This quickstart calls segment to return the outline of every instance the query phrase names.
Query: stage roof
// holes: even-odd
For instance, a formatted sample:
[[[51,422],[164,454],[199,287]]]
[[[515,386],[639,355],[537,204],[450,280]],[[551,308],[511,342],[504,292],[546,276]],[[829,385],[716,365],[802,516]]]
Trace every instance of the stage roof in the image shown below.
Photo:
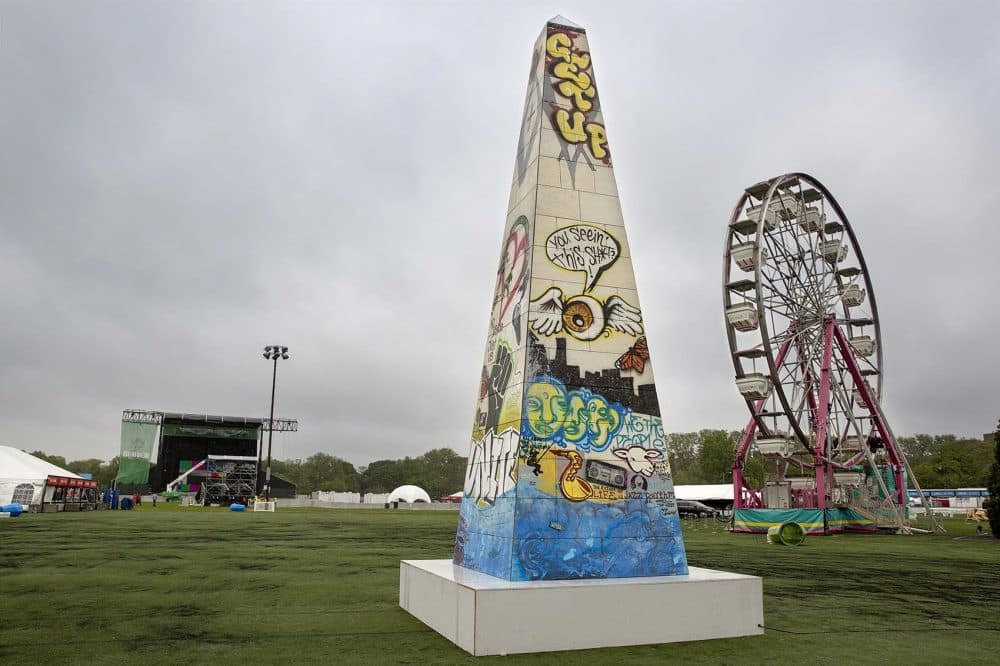
[[[123,422],[163,424],[161,423],[178,424],[199,424],[207,426],[245,426],[268,429],[270,422],[268,418],[201,414],[179,413],[132,409],[124,409],[122,418]],[[273,422],[273,430],[279,432],[293,432],[298,430],[298,423],[297,419],[275,418]]]
[[[228,416],[207,415],[201,414],[169,413],[163,412],[163,422],[204,423],[218,425],[249,425],[258,427],[265,421],[261,418]]]

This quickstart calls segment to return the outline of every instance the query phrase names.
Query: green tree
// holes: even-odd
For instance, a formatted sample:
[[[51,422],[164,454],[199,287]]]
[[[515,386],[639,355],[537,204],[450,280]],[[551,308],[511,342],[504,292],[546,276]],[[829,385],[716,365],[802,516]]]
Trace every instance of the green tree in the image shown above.
[[[450,448],[440,448],[429,451],[421,456],[417,460],[420,469],[421,485],[428,493],[433,500],[454,492],[463,488],[465,475],[466,459],[460,456]]]
[[[382,493],[389,492],[401,485],[416,485],[426,490],[433,500],[462,488],[464,483],[466,460],[450,448],[439,448],[427,452],[419,456],[393,460],[378,460],[369,464],[357,478],[356,487],[359,492],[374,493]]]
[[[988,470],[992,452],[990,445],[980,440],[966,439],[958,439],[953,436],[942,436],[935,439],[930,453],[919,462],[915,464],[911,461],[914,473],[922,487],[933,488],[980,487],[986,483]]]
[[[324,491],[347,492],[355,491],[358,485],[357,472],[352,464],[335,456],[320,452],[309,456],[306,460],[282,461],[276,460],[272,462],[272,473],[296,485],[298,494],[308,494],[314,491]]]
[[[990,497],[985,503],[985,507],[988,512],[990,528],[995,538],[1000,538],[1000,422],[999,422],[993,438],[993,446],[994,458],[988,478],[987,485]]]
[[[936,437],[928,434],[919,434],[909,437],[900,437],[897,441],[911,466],[914,466],[927,460],[934,455],[940,443]]]
[[[396,460],[378,460],[369,464],[366,473],[366,480],[369,485],[368,492],[379,493],[389,492],[399,486],[404,484],[405,472],[402,466],[402,461]]]
[[[30,455],[48,462],[61,468],[66,469],[68,468],[68,464],[63,456],[53,455],[49,455],[39,450],[31,451]]]
[[[674,484],[694,483],[698,481],[698,450],[700,442],[699,433],[695,432],[687,433],[672,433],[667,436],[668,455],[670,460]]]
[[[89,474],[93,479],[97,479],[101,468],[104,463],[101,459],[92,458],[91,459],[79,460],[68,462],[65,469],[80,475]]]
[[[746,459],[744,467],[744,480],[748,486],[756,490],[763,489],[766,475],[763,456],[757,455]]]
[[[97,482],[100,488],[106,488],[111,486],[118,474],[119,464],[119,458],[116,456],[106,463],[102,464],[94,478]]]
[[[96,481],[101,488],[110,487],[117,475],[118,469],[118,460],[117,456],[107,462],[94,458],[67,462],[63,456],[51,455],[36,449],[31,455],[76,474],[90,474],[92,479]]]
[[[309,494],[313,489],[308,487],[308,483],[303,470],[303,464],[301,460],[297,460],[283,461],[275,459],[272,462],[272,475],[294,484],[295,484],[297,494]]]
[[[732,433],[721,430],[703,430],[699,433],[701,441],[698,453],[699,480],[704,483],[726,483],[732,481],[732,470],[738,433]]]

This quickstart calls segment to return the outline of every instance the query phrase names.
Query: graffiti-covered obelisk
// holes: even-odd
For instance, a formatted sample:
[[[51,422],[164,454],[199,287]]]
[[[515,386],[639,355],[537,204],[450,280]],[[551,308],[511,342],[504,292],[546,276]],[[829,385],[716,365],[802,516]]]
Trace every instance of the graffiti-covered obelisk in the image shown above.
[[[547,23],[534,48],[501,251],[454,556],[457,565],[508,580],[538,580],[656,576],[688,573],[650,356],[593,65],[585,30],[558,16]]]

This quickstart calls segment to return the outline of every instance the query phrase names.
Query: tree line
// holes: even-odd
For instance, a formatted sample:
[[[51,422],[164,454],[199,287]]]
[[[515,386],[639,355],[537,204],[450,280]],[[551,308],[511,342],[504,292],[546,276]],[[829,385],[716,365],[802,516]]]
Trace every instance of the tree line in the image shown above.
[[[117,456],[106,462],[95,458],[80,460],[68,461],[62,456],[50,455],[37,450],[30,452],[30,455],[46,461],[61,468],[79,475],[90,474],[92,479],[97,481],[99,488],[110,487],[118,472],[118,460]]]
[[[899,443],[905,454],[921,487],[928,488],[986,487],[996,447],[994,443],[980,439],[959,438],[953,435],[931,435],[921,434],[910,437],[899,437]]]
[[[317,490],[342,492],[387,493],[402,485],[416,485],[426,490],[433,500],[463,490],[466,459],[449,448],[439,448],[427,452],[420,456],[380,460],[358,467],[340,458],[324,453],[317,453],[303,460],[272,462],[272,471],[278,476],[296,484],[298,493],[307,494]]]
[[[415,457],[379,460],[360,466],[326,453],[316,453],[303,460],[272,461],[272,471],[276,475],[297,485],[297,493],[308,494],[316,490],[344,492],[386,493],[401,485],[409,484],[421,486],[434,499],[462,490],[467,459],[448,448],[437,448]],[[993,442],[947,435],[918,435],[900,438],[899,442],[921,486],[928,488],[986,487],[996,449]],[[667,435],[674,484],[709,484],[730,483],[732,479],[732,464],[740,432],[704,428],[698,432],[674,433]],[[101,487],[110,486],[118,471],[118,457],[106,462],[95,458],[67,462],[64,457],[33,450],[33,455],[77,474],[91,474]],[[745,478],[752,487],[762,487],[764,479],[763,462],[756,456],[746,461]]]
[[[922,488],[986,487],[996,449],[994,442],[971,438],[963,438],[952,435],[918,435],[901,437],[897,440]],[[736,431],[704,430],[696,433],[678,433],[667,436],[675,484],[704,483],[729,483],[732,479],[732,463],[740,433]],[[745,475],[750,486],[760,489],[764,478],[763,464],[759,456],[747,460]]]

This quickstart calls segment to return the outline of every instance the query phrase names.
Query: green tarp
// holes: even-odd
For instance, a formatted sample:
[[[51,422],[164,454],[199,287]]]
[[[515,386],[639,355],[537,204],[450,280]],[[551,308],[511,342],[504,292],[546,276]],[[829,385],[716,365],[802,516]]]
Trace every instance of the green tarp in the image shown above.
[[[144,423],[122,422],[118,475],[115,480],[120,484],[144,484],[148,482],[149,472],[149,463],[155,446],[157,425],[153,423]]]
[[[824,526],[827,532],[838,532],[846,530],[874,530],[875,526],[872,520],[849,508],[839,508],[827,509],[824,517],[824,511],[819,509],[743,509],[734,510],[733,531],[766,533],[769,527],[790,522],[798,523],[809,534],[824,533]]]

